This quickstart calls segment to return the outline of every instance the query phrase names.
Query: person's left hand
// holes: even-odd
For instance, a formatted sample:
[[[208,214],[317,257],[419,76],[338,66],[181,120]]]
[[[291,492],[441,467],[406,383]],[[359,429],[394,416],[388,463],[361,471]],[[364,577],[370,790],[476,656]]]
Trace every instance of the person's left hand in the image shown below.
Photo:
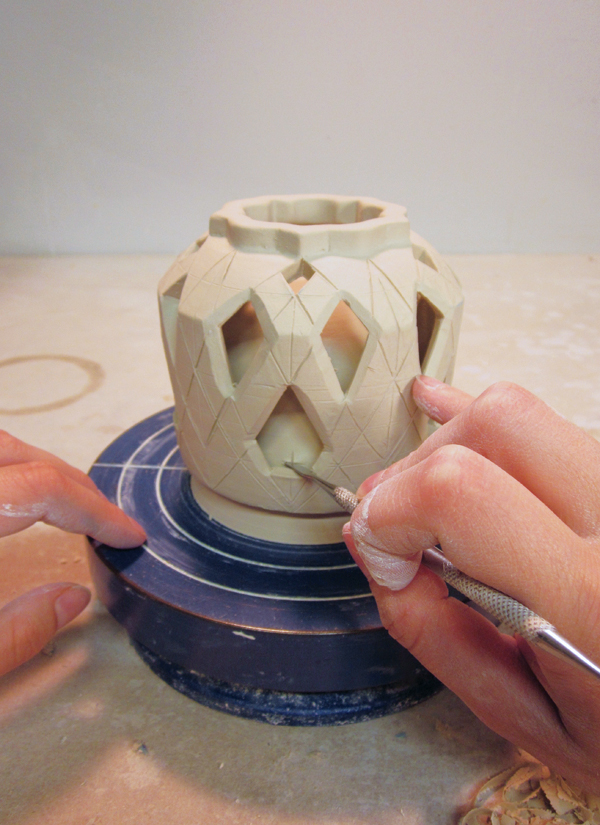
[[[61,528],[69,532],[85,534],[113,547],[124,548],[139,546],[146,538],[141,527],[102,495],[88,476],[50,453],[27,444],[0,430],[0,537],[16,533],[39,521]],[[17,598],[0,609],[0,676],[15,668],[39,652],[57,631],[78,615],[88,604],[91,594],[87,588],[73,583],[56,583],[41,586]]]

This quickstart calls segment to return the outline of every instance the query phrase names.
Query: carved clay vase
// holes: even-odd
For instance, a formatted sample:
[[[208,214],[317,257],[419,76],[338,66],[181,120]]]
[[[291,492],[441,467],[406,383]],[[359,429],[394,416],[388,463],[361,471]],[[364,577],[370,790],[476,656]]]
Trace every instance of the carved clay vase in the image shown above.
[[[175,423],[179,445],[197,498],[202,504],[202,490],[263,510],[310,515],[336,512],[336,505],[326,493],[295,475],[283,462],[296,460],[336,484],[355,489],[365,477],[393,463],[417,447],[425,436],[426,421],[409,396],[412,379],[422,372],[448,382],[452,377],[462,306],[461,288],[451,269],[428,243],[410,230],[405,208],[373,199],[315,195],[259,198],[230,202],[210,218],[209,232],[181,254],[159,284],[159,297],[164,345],[175,396]]]

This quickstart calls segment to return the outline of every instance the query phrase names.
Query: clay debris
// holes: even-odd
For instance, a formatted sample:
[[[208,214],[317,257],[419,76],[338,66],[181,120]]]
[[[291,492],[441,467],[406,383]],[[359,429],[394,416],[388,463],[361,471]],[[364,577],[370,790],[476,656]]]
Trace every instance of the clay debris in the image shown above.
[[[545,766],[538,763],[528,763],[520,766],[514,766],[489,779],[478,792],[473,808],[460,821],[459,825],[540,825],[570,823],[581,825],[600,825],[600,797],[592,794],[587,794],[552,772]]]

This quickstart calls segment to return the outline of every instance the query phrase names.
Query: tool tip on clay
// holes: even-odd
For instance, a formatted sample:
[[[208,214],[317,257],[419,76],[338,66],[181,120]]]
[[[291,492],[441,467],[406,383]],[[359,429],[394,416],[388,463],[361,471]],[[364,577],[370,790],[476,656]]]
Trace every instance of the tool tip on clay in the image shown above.
[[[289,461],[285,461],[284,465],[291,469],[295,471],[298,475],[303,476],[313,477],[314,475],[313,471],[305,465],[298,463]]]

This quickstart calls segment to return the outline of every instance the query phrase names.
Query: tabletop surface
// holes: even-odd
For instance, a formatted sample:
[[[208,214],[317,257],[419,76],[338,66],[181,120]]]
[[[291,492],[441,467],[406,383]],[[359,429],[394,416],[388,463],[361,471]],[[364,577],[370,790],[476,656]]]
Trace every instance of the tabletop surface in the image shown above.
[[[455,822],[476,787],[490,775],[520,761],[519,751],[482,725],[448,689],[415,708],[381,719],[340,728],[282,728],[228,716],[195,704],[160,681],[140,660],[120,627],[96,601],[40,655],[0,681],[0,822],[15,825],[112,825],[174,823],[181,825],[363,825],[439,825]],[[86,470],[110,441],[143,418],[174,403],[160,339],[155,286],[172,261],[171,255],[0,258],[0,427]],[[534,392],[569,419],[600,439],[600,334],[600,256],[447,256],[464,287],[465,311],[454,383],[474,395],[498,380],[514,380]],[[55,581],[90,583],[84,539],[38,524],[23,533],[0,540],[0,605],[37,585]]]

